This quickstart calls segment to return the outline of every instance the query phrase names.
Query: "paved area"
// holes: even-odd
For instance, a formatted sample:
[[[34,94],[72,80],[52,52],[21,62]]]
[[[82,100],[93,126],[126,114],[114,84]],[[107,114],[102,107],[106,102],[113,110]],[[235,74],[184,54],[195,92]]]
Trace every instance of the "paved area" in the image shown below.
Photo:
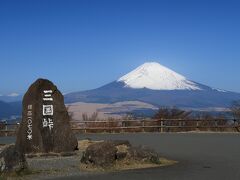
[[[154,149],[159,152],[163,156],[180,162],[175,165],[167,167],[156,168],[140,170],[132,170],[120,172],[101,174],[81,174],[68,177],[64,177],[61,179],[85,179],[110,180],[114,179],[119,180],[134,180],[132,179],[141,180],[196,180],[240,180],[240,134],[228,133],[172,133],[168,134],[150,133],[140,133],[136,134],[86,134],[78,135],[78,139],[92,138],[92,140],[115,139],[124,139],[128,140],[135,145],[145,145]],[[14,142],[14,138],[0,138],[0,143],[9,143]]]
[[[173,166],[161,168],[142,170],[134,170],[122,172],[97,175],[86,175],[80,178],[83,179],[96,179],[100,180],[102,179],[106,180],[110,179],[123,180],[133,179],[140,180],[216,180],[240,180],[240,134],[212,133],[193,133],[155,134],[152,133],[148,134],[128,134],[120,135],[122,134],[108,135],[83,135],[78,138],[84,138],[88,137],[94,139],[129,139],[134,145],[143,144],[151,147],[166,157],[179,161],[179,163]],[[77,179],[77,176],[68,179]]]

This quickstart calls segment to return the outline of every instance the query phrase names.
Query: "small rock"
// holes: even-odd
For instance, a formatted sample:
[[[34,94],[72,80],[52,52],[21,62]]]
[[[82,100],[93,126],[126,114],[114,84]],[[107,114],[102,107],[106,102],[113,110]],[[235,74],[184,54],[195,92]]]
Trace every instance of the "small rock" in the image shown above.
[[[121,160],[125,158],[127,156],[127,152],[117,152],[116,154],[116,158],[117,160]]]
[[[131,158],[135,160],[138,160],[146,162],[150,162],[155,164],[159,164],[160,162],[159,158],[159,154],[153,150],[140,146],[138,147],[130,147],[128,150],[129,155],[128,153],[129,158]]]
[[[93,144],[89,146],[83,154],[81,161],[82,163],[95,165],[96,166],[107,167],[111,166],[115,162],[117,149],[112,142],[99,142],[99,143]]]
[[[128,142],[129,143],[115,143],[117,144],[116,148],[117,148],[116,158],[117,160],[121,160],[127,157],[128,151],[128,150],[131,146],[132,145]]]
[[[26,169],[27,169],[27,164],[25,156],[25,154],[21,153],[17,150],[15,145],[10,145],[5,148],[4,149],[0,154],[0,172],[4,172],[19,171]]]

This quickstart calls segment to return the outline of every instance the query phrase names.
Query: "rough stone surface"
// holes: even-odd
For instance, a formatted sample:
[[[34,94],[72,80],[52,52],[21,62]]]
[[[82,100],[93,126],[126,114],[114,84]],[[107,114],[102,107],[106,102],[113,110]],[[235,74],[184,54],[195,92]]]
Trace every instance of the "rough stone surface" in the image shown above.
[[[83,154],[81,161],[82,163],[89,164],[96,166],[105,167],[109,167],[113,165],[116,161],[117,160],[128,160],[129,162],[133,161],[146,162],[155,164],[159,164],[160,162],[159,158],[159,154],[153,150],[146,148],[142,146],[134,147],[127,141],[121,140],[109,140],[107,141],[101,142],[89,145],[86,150]]]
[[[151,162],[156,164],[160,163],[159,160],[159,154],[153,150],[140,146],[136,147],[130,147],[128,150],[128,158],[133,158],[131,159],[147,162]]]
[[[34,153],[41,152],[45,153],[50,152],[68,152],[77,149],[78,143],[76,138],[72,132],[70,125],[70,118],[64,103],[64,97],[54,84],[48,80],[43,79],[39,79],[32,84],[24,96],[23,101],[23,106],[22,119],[17,135],[16,146],[19,151],[26,153]]]
[[[106,142],[101,142],[99,143],[93,144],[89,146],[83,154],[81,161],[83,163],[88,164],[92,164],[96,166],[106,167],[110,166],[115,162],[116,158],[117,148],[112,144],[114,143]]]
[[[0,154],[0,172],[4,172],[19,171],[27,168],[27,164],[26,160],[25,155],[21,153],[17,150],[15,145],[8,145]]]
[[[127,157],[127,152],[117,152],[116,154],[116,158],[117,160],[121,160]]]

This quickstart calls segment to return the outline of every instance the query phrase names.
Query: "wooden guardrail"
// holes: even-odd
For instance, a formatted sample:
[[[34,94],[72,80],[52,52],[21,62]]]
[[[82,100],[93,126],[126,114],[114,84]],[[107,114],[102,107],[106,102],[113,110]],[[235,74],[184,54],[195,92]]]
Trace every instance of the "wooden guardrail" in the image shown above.
[[[19,123],[14,123],[0,122],[0,136],[10,136],[15,135],[17,130],[19,126]]]
[[[72,121],[72,129],[76,132],[82,132],[86,133],[91,132],[172,132],[195,131],[231,131],[240,132],[240,120],[232,119],[218,119],[202,120],[180,119],[144,119],[140,120],[118,120],[96,121]]]
[[[240,132],[240,120],[234,119],[213,119],[205,120],[183,119],[138,119],[134,120],[112,120],[90,121],[71,121],[72,130],[77,133],[98,133],[107,132],[111,133],[130,132],[177,132],[198,131],[217,131],[221,132],[223,131],[236,132]],[[4,136],[15,135],[17,130],[19,126],[19,123],[0,123],[0,136]]]

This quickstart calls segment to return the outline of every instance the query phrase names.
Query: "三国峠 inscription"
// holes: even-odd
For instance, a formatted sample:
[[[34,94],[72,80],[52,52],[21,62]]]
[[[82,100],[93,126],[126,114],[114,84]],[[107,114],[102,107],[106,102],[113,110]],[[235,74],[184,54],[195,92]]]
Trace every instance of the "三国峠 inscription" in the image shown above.
[[[54,125],[53,120],[53,118],[54,108],[52,103],[53,99],[52,95],[53,91],[51,90],[44,90],[43,93],[44,93],[43,96],[43,120],[42,122],[43,128],[49,128],[50,132],[51,131]],[[46,103],[51,103],[49,104],[44,104]]]

